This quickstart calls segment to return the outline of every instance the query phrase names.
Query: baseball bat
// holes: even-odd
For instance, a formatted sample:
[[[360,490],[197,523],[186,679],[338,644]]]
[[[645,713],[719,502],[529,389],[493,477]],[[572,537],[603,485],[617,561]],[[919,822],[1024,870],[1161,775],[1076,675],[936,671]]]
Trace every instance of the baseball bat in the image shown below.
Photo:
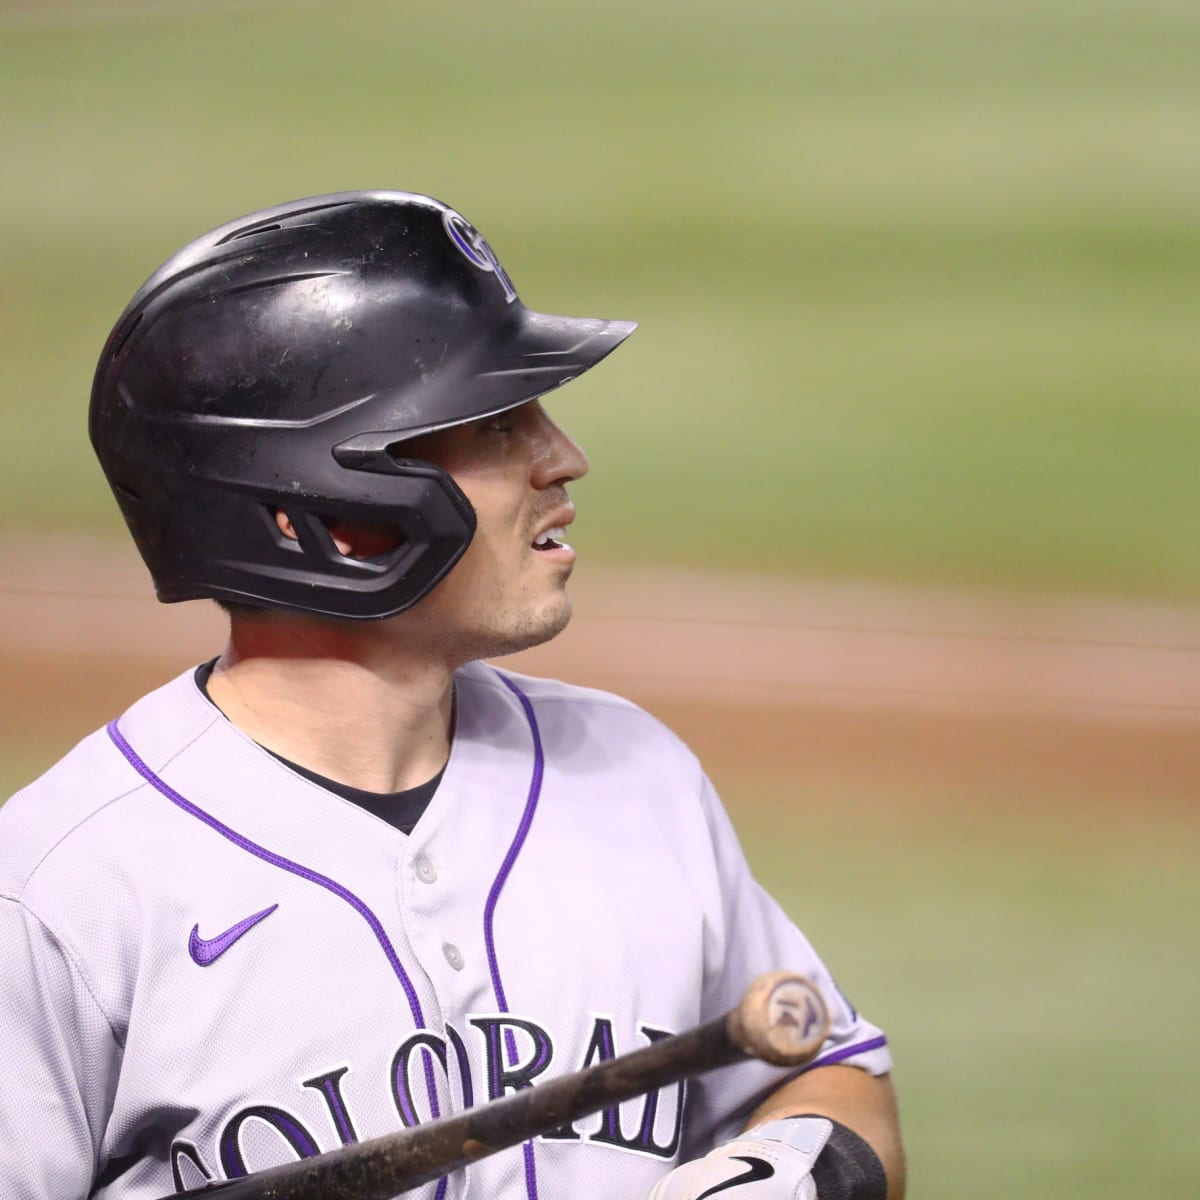
[[[816,1057],[829,1032],[829,1011],[818,989],[807,978],[788,972],[772,972],[756,977],[735,1009],[707,1023],[582,1070],[547,1081],[460,1113],[240,1178],[178,1193],[168,1200],[386,1200],[490,1155],[639,1095],[750,1057],[791,1068],[804,1065]]]

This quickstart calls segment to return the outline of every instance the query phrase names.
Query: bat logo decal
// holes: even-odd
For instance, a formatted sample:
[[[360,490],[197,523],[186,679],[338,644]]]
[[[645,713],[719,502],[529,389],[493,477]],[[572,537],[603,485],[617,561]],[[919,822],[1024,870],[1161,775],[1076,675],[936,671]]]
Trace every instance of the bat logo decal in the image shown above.
[[[775,1027],[791,1028],[798,1038],[806,1038],[821,1028],[825,1018],[824,1004],[809,982],[792,979],[783,982],[773,990],[768,1003],[768,1013],[770,1024]]]

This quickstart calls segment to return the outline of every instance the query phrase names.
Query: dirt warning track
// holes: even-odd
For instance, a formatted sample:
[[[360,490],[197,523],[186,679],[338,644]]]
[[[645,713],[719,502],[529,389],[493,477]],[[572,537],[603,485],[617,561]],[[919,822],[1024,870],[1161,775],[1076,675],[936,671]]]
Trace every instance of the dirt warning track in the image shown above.
[[[587,566],[586,559],[572,583],[576,615],[568,631],[551,643],[506,660],[507,667],[621,692],[666,718],[709,760],[751,770],[977,780],[1146,794],[1200,795],[1200,608],[1075,597],[1046,598],[931,589],[806,582]],[[212,604],[159,605],[132,547],[106,541],[0,536],[0,690],[9,732],[80,734],[106,719],[147,688],[221,649],[224,619]]]

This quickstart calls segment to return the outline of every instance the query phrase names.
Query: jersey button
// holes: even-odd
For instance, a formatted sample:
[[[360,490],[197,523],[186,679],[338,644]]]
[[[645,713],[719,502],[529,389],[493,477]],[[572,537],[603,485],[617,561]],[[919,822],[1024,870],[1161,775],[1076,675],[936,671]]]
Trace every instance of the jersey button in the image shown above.
[[[438,876],[437,871],[431,859],[423,853],[418,855],[414,861],[414,867],[417,877],[424,883],[431,884],[435,882]]]
[[[462,954],[458,947],[451,943],[443,943],[443,952],[447,962],[451,967],[457,971],[462,970],[464,966],[464,959]]]

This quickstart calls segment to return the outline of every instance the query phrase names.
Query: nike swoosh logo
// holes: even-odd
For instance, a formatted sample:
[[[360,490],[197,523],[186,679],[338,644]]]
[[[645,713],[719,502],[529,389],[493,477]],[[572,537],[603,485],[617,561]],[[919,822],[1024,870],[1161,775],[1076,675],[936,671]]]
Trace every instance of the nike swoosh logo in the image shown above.
[[[279,904],[273,905],[238,922],[225,931],[210,939],[200,937],[198,924],[193,927],[189,936],[188,947],[191,958],[197,965],[208,966],[218,958],[251,928],[275,911]]]
[[[735,1160],[747,1164],[749,1170],[714,1186],[698,1196],[696,1200],[703,1200],[725,1190],[742,1184],[754,1182],[771,1178],[775,1173],[773,1166],[765,1160],[752,1156],[730,1156]]]

